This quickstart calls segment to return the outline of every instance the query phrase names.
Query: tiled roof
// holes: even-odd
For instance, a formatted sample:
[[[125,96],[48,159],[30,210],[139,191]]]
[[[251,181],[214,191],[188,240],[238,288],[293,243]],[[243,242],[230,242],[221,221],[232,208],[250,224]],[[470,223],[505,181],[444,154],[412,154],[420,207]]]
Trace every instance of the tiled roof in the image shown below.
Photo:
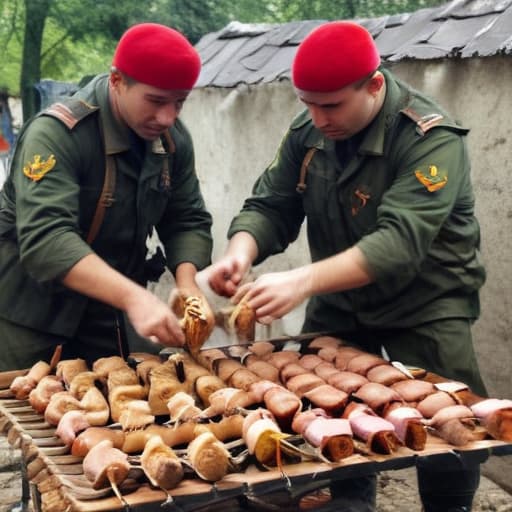
[[[433,8],[422,9],[413,13],[384,16],[377,18],[354,20],[368,29],[375,39],[383,60],[392,62],[408,59],[466,58],[475,56],[484,57],[500,54],[512,55],[512,0],[453,0],[449,3]],[[290,77],[290,66],[298,44],[315,27],[325,22],[325,20],[311,20],[277,24],[244,24],[234,21],[220,31],[205,35],[196,46],[202,58],[203,66],[197,87],[212,86],[230,88],[242,83],[253,84],[270,82]]]

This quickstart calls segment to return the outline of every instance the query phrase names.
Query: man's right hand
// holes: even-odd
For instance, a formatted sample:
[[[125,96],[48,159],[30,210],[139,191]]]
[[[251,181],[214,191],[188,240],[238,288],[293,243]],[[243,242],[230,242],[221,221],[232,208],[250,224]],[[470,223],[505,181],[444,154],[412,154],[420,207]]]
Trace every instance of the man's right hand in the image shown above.
[[[185,342],[185,337],[178,320],[175,314],[171,311],[170,307],[149,291],[143,288],[139,288],[135,296],[126,301],[126,313],[136,332],[141,336],[158,342],[167,346],[183,346]]]
[[[142,336],[169,346],[183,346],[186,338],[179,325],[178,319],[166,304],[145,288],[136,283],[108,265],[105,261],[92,252],[80,260],[70,269],[63,279],[63,284],[71,289],[112,306],[125,312],[137,333]]]

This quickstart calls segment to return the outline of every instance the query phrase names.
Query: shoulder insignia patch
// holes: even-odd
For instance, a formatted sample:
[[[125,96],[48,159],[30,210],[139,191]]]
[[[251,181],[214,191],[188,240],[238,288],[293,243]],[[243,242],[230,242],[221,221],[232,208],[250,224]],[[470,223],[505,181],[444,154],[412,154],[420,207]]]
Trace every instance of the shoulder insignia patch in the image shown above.
[[[439,175],[437,167],[434,165],[430,165],[428,170],[428,174],[426,175],[420,170],[415,170],[415,175],[418,180],[421,184],[425,186],[429,192],[434,192],[443,188],[446,184],[448,180],[448,177],[445,173],[443,177]]]
[[[55,157],[52,153],[47,160],[41,160],[41,155],[34,155],[33,162],[26,164],[23,168],[23,172],[27,177],[36,182],[42,179],[46,173],[53,169],[56,163]]]

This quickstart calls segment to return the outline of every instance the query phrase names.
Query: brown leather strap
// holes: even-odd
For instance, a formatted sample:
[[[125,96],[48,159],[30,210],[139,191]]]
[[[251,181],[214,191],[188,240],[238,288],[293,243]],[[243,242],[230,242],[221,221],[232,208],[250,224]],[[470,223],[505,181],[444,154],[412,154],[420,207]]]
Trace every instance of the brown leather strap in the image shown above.
[[[168,153],[172,154],[176,152],[176,147],[171,135],[169,131],[167,129],[163,134],[162,139],[163,137],[163,143],[165,140],[165,145],[168,152]]]
[[[89,245],[93,242],[96,237],[103,222],[106,208],[111,207],[115,199],[114,198],[114,194],[116,179],[116,170],[114,158],[112,155],[106,155],[105,174],[103,186],[89,230],[86,240]]]
[[[302,163],[300,172],[299,181],[297,184],[296,189],[297,192],[303,194],[306,189],[306,185],[305,180],[306,182],[307,169],[315,152],[318,150],[314,147],[308,150]]]

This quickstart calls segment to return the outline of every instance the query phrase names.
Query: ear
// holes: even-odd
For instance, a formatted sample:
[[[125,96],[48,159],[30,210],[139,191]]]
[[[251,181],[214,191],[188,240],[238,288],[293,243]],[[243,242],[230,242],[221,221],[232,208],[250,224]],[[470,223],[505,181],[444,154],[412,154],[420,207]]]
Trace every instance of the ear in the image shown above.
[[[115,88],[119,87],[119,84],[123,82],[123,78],[120,72],[115,69],[111,69],[109,80],[111,87]]]
[[[382,88],[384,86],[385,80],[384,76],[383,75],[380,71],[377,71],[372,77],[369,81],[367,85],[367,89],[369,93],[374,95],[378,93]]]

